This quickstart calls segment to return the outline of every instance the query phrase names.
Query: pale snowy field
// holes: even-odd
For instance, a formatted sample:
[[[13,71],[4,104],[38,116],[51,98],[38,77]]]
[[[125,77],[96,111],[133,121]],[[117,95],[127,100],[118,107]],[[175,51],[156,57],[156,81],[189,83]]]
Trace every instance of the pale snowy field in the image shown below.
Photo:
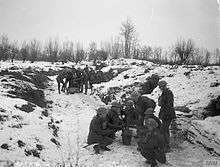
[[[49,87],[45,91],[46,99],[54,102],[48,107],[49,117],[42,116],[43,108],[36,106],[33,112],[27,113],[20,110],[15,106],[21,106],[28,102],[21,99],[7,97],[6,87],[0,81],[0,115],[5,115],[8,121],[0,122],[0,145],[6,142],[9,146],[8,150],[0,148],[0,165],[9,162],[16,162],[15,165],[22,165],[27,166],[34,162],[43,166],[50,164],[54,165],[58,163],[75,166],[86,167],[106,166],[131,167],[150,166],[145,164],[145,160],[137,150],[136,142],[133,138],[131,146],[123,146],[120,132],[118,133],[115,142],[109,146],[111,152],[103,152],[99,155],[95,155],[92,146],[85,148],[89,127],[90,122],[95,113],[95,109],[100,106],[104,105],[97,96],[93,95],[75,94],[70,95],[62,94],[58,94],[55,79],[56,76],[52,76]],[[160,66],[148,62],[144,62],[145,65],[139,65],[143,61],[125,60],[107,62],[115,68],[131,68],[123,72],[108,82],[95,85],[95,88],[104,93],[111,87],[122,87],[136,82],[143,82],[147,76],[156,73],[169,83],[167,84],[173,92],[175,97],[175,106],[181,106],[185,105],[193,111],[202,111],[204,107],[208,104],[210,99],[217,97],[220,93],[219,87],[210,87],[211,82],[220,82],[220,67],[206,67],[205,70],[192,70],[189,76],[184,75],[189,69],[182,67],[170,69],[170,66]],[[159,166],[191,167],[204,166],[205,160],[219,159],[219,157],[215,157],[209,154],[201,145],[191,144],[186,141],[180,144],[180,148],[173,149],[173,152],[167,154],[167,159],[169,163],[164,165],[159,164]],[[212,138],[215,142],[215,148],[216,152],[220,153],[220,116],[199,120],[192,120],[191,124],[201,129],[201,132]],[[51,69],[56,70],[65,65],[41,62],[33,63],[14,63],[14,65],[10,63],[0,62],[1,70],[14,66],[18,66],[19,68],[32,67],[47,70]],[[25,150],[36,150],[39,144],[44,148],[40,152],[40,157],[28,156],[25,155]],[[151,95],[147,95],[156,100],[161,93],[157,87]],[[24,141],[25,146],[21,147],[18,146],[18,140]],[[12,126],[20,124],[23,128],[12,128]],[[57,130],[57,136],[53,136],[54,126]],[[149,73],[143,73],[146,68],[151,69]],[[0,76],[0,80],[7,78],[7,76]],[[124,80],[124,75],[132,76]],[[102,70],[109,70],[109,66]],[[71,66],[71,63],[64,66]],[[51,141],[58,141],[56,144]],[[137,65],[132,65],[133,61]],[[214,70],[214,74],[209,72]],[[159,111],[158,106],[155,110]],[[119,93],[117,99],[121,94]]]

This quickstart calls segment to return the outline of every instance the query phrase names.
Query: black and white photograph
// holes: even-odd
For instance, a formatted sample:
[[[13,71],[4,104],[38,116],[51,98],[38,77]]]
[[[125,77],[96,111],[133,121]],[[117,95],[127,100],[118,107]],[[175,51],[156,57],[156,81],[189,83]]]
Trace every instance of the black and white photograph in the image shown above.
[[[220,0],[50,0],[0,0],[0,167],[220,167]]]

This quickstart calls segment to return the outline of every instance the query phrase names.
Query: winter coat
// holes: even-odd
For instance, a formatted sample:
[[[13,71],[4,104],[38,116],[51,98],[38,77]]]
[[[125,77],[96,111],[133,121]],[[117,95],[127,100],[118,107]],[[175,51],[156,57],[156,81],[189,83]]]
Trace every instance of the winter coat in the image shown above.
[[[155,120],[158,124],[158,129],[162,128],[161,127],[161,122],[159,118],[157,117],[152,113],[153,114],[149,114],[144,117],[144,119],[148,119],[151,118]]]
[[[92,84],[96,83],[96,78],[95,74],[96,76],[95,71],[90,71],[89,74],[89,80],[90,84]]]
[[[135,113],[135,108],[133,107],[125,107],[124,111],[123,109],[123,115],[126,117],[122,120],[126,123],[127,126],[131,125],[135,125],[138,118],[138,116],[136,112]]]
[[[159,79],[159,76],[158,78],[154,78],[152,77],[148,79],[142,86],[142,90],[143,92],[141,93],[146,94],[151,94],[156,87],[157,87]]]
[[[145,135],[142,136],[139,141],[138,144],[140,148],[141,149],[145,150],[150,149],[163,149],[165,146],[165,142],[163,134],[157,129],[154,130],[150,132],[147,132],[147,128],[146,131]]]
[[[146,109],[151,108],[155,108],[156,106],[156,102],[152,99],[149,98],[145,96],[140,96],[135,104],[136,112],[137,113],[139,118],[138,125],[141,126],[143,125],[144,117],[145,116],[144,113],[146,110]]]
[[[104,139],[105,141],[105,137],[111,134],[112,134],[112,130],[106,129],[103,128],[103,125],[104,119],[100,117],[96,116],[94,116],[90,124],[89,133],[87,140],[87,143],[90,144],[99,143],[103,142]]]
[[[120,130],[122,127],[123,122],[122,119],[120,119],[118,114],[114,111],[112,109],[110,110],[109,111],[106,116],[107,124],[108,128],[113,129],[115,131]]]
[[[158,102],[159,106],[161,106],[159,114],[159,118],[163,120],[168,120],[176,118],[174,107],[174,97],[172,91],[167,88],[163,91],[161,96],[159,97]]]
[[[58,83],[60,83],[64,84],[64,80],[67,76],[68,72],[67,74],[67,71],[63,71],[59,74],[58,75],[56,79]]]

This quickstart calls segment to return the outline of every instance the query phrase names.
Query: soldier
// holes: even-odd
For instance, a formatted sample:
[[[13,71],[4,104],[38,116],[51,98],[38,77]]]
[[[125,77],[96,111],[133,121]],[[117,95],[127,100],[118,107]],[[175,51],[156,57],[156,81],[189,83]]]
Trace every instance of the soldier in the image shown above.
[[[85,94],[87,94],[88,87],[89,77],[89,69],[87,64],[86,66],[83,70],[83,83],[85,86]]]
[[[62,83],[62,86],[61,91],[65,92],[66,86],[66,81],[65,80],[67,76],[67,71],[65,71],[67,70],[63,71],[59,74],[58,75],[56,79],[58,84],[58,89],[59,95],[61,93],[60,91],[60,87]]]
[[[152,99],[149,98],[145,96],[143,96],[138,92],[134,91],[131,95],[130,97],[133,101],[135,106],[136,111],[138,115],[138,121],[140,126],[143,126],[144,116],[144,112],[147,110],[145,109],[151,108],[155,108],[156,106],[156,102]]]
[[[107,114],[106,118],[107,122],[107,127],[112,130],[113,130],[113,132],[110,136],[111,138],[115,138],[115,133],[120,130],[122,130],[123,126],[123,122],[121,116],[121,107],[122,107],[120,103],[116,102],[112,102],[111,104],[111,108]]]
[[[140,149],[140,151],[141,155],[147,159],[146,163],[148,163],[152,166],[150,167],[156,167],[157,165],[157,161],[159,161],[161,163],[166,163],[166,156],[164,152],[164,148],[165,144],[164,137],[161,133],[158,128],[158,124],[153,118],[149,118],[144,122],[147,124],[143,125],[147,127],[146,128],[142,136],[138,142],[138,146]]]
[[[170,150],[169,139],[170,141],[169,125],[170,127],[171,123],[176,117],[174,109],[174,98],[173,94],[171,90],[167,88],[167,82],[162,80],[158,84],[159,87],[162,92],[162,93],[158,100],[158,104],[161,108],[160,107],[159,117],[162,121],[162,124],[161,129],[164,134],[166,146],[165,148],[166,152],[169,152]]]
[[[122,115],[124,116],[123,120],[127,127],[131,126],[130,127],[136,126],[135,125],[138,117],[136,111],[135,113],[134,102],[131,100],[127,100],[129,101],[125,102],[125,107],[122,111]]]
[[[79,89],[79,92],[83,92],[83,75],[82,71],[80,67],[78,67],[76,71],[76,76],[77,80],[76,78]]]
[[[90,124],[89,130],[89,134],[87,140],[87,142],[89,145],[97,143],[97,144],[93,146],[94,149],[96,154],[99,154],[100,152],[100,150],[109,151],[111,150],[107,147],[107,146],[111,144],[113,141],[112,139],[108,137],[109,135],[113,133],[113,131],[108,129],[107,130],[105,124],[106,118],[105,120],[106,112],[106,108],[101,107],[97,109],[97,115],[93,117],[93,118]]]
[[[73,65],[72,69],[67,70],[66,77],[65,85],[66,87],[69,82],[69,87],[68,85],[69,88],[72,87],[74,78],[75,78],[75,72],[76,70]]]
[[[153,108],[149,108],[145,111],[145,115],[144,120],[145,121],[149,118],[151,118],[153,119],[157,122],[158,126],[159,131],[161,128],[161,122],[159,118],[154,115],[155,112]],[[145,125],[145,122],[144,123]]]
[[[91,95],[93,91],[93,84],[94,84],[96,79],[95,76],[96,75],[94,70],[91,68],[90,67],[89,76],[89,86],[91,90]]]
[[[156,106],[156,105],[155,101],[145,96],[142,96],[139,92],[136,91],[132,92],[132,93],[130,97],[133,101],[134,103],[136,112],[138,116],[137,125],[136,123],[137,129],[137,135],[134,137],[139,138],[141,134],[140,134],[144,121],[144,115],[145,117],[144,112],[149,108],[155,108]]]
[[[142,88],[142,93],[145,94],[151,94],[156,87],[157,87],[159,80],[159,76],[155,74],[152,74],[151,77],[147,78],[147,81],[143,84],[141,90]]]

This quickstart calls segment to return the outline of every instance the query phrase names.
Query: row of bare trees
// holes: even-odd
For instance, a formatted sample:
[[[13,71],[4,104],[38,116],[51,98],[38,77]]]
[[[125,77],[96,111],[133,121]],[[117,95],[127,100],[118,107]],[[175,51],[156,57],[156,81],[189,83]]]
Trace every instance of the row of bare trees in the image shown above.
[[[53,63],[59,61],[65,62],[72,61],[77,63],[83,60],[87,60],[92,61],[96,63],[98,59],[103,61],[109,58],[113,59],[117,59],[122,57],[127,58],[131,58],[152,61],[157,63],[184,64],[199,64],[208,65],[212,63],[216,64],[220,64],[220,52],[218,48],[212,53],[206,49],[200,49],[196,47],[194,42],[190,39],[186,40],[182,38],[180,38],[175,42],[173,46],[168,49],[164,50],[160,47],[153,47],[139,44],[138,40],[135,26],[129,18],[124,22],[122,22],[119,34],[119,36],[113,37],[108,41],[101,42],[99,49],[96,42],[91,42],[88,48],[86,50],[80,42],[74,43],[71,41],[66,41],[61,43],[58,39],[54,39],[50,38],[43,45],[39,40],[34,39],[29,42],[23,42],[19,48],[18,41],[11,42],[7,36],[8,35],[0,35],[0,60],[4,61],[9,59],[13,62],[14,59],[19,59],[25,61],[27,60],[32,62],[37,61],[49,61]],[[209,61],[214,54],[216,56],[216,60],[213,62]]]

